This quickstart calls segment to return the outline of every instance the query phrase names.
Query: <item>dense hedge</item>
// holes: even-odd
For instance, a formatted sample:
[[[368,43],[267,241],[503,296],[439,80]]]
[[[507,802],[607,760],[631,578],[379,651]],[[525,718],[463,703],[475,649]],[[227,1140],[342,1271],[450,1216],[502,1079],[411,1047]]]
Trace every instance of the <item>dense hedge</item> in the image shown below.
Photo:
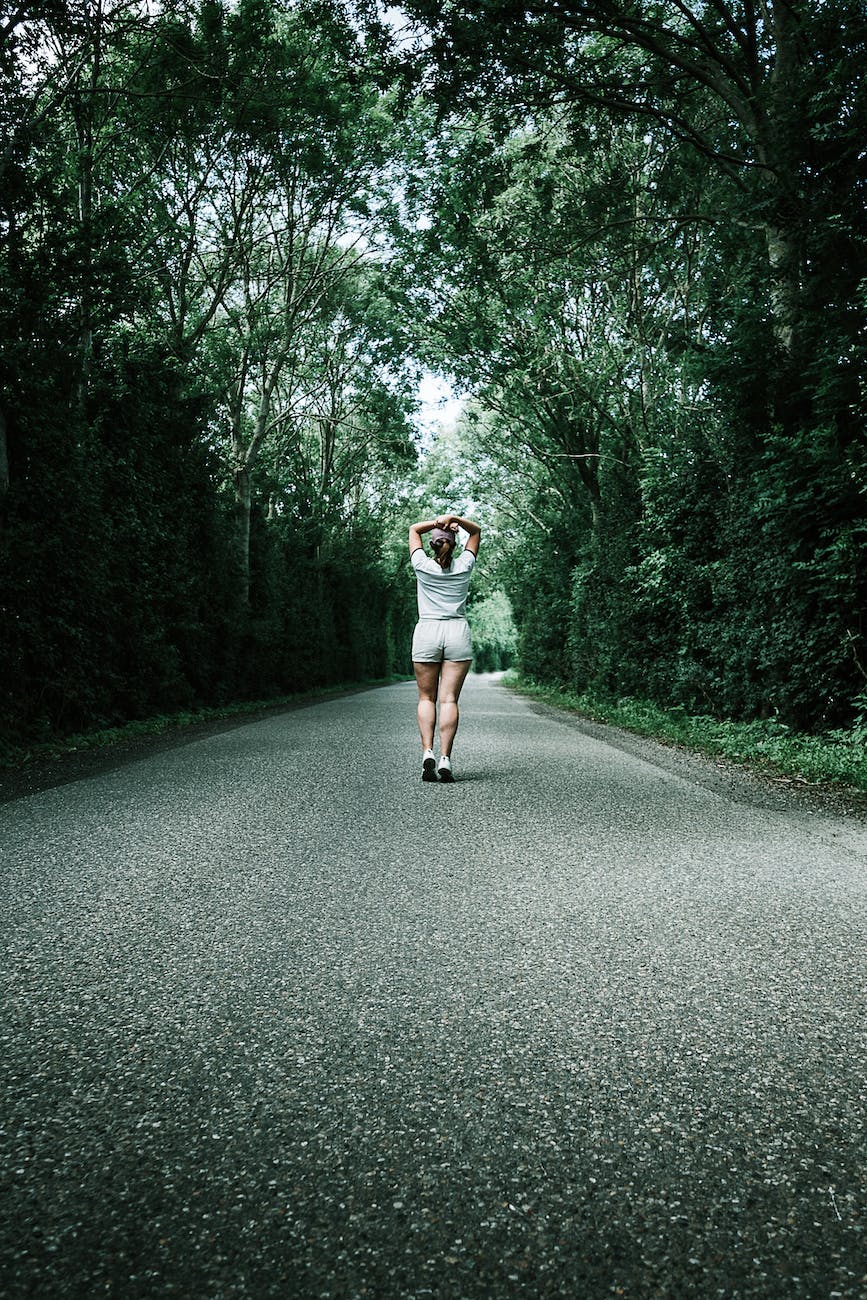
[[[606,483],[605,504],[595,530],[581,520],[553,519],[550,532],[526,535],[521,564],[509,569],[510,593],[519,623],[519,667],[526,677],[612,701],[630,697],[721,719],[747,720],[773,717],[800,731],[823,731],[863,721],[867,711],[867,566],[864,562],[867,519],[863,457],[856,444],[838,445],[820,429],[808,442],[771,447],[738,480],[726,479],[719,467],[686,447],[646,461],[641,491],[629,495]]]
[[[76,415],[74,402],[57,388],[63,362],[47,352],[7,379],[10,485],[3,499],[0,541],[0,737],[8,745],[110,725],[182,708],[207,706],[341,682],[382,677],[406,669],[413,608],[411,583],[394,581],[356,538],[339,530],[288,519],[267,522],[261,509],[254,513],[252,598],[249,610],[238,605],[231,544],[233,521],[216,459],[205,437],[208,403],[184,395],[172,368],[155,357],[148,361],[104,360],[92,378],[87,411]]]

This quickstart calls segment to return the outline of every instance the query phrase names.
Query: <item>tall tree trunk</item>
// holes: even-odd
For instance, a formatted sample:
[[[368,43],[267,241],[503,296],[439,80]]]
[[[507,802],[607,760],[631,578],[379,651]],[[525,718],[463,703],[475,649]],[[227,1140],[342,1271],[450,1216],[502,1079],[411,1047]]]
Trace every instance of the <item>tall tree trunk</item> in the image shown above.
[[[790,355],[794,348],[798,318],[801,287],[799,247],[796,239],[787,231],[774,223],[769,223],[765,229],[770,278],[769,295],[774,336],[784,353]]]
[[[250,472],[246,464],[237,462],[234,471],[235,515],[235,540],[237,571],[237,593],[240,606],[245,609],[249,606],[250,596],[250,544],[251,522],[251,481]]]
[[[267,434],[274,389],[282,362],[282,358],[275,367],[260,396],[254,431],[248,444],[244,444],[241,406],[240,401],[236,404],[233,416],[232,440],[234,461],[233,478],[235,501],[236,546],[238,577],[238,594],[242,607],[248,607],[250,598],[250,577],[251,505],[252,497],[251,472]]]
[[[81,243],[81,285],[79,299],[79,363],[77,393],[78,404],[83,406],[87,395],[93,351],[94,172],[95,162],[95,120],[101,71],[102,41],[102,0],[89,0],[84,9],[91,43],[88,83],[75,97],[74,115],[79,147],[78,174],[79,236]]]
[[[799,41],[798,16],[789,0],[775,0],[771,14],[775,50],[770,79],[769,110],[757,151],[770,176],[770,213],[765,229],[770,281],[770,299],[774,332],[777,342],[786,354],[793,353],[799,322],[803,261],[799,232],[802,205],[799,193],[799,175],[806,128],[800,112],[800,78],[802,58]]]

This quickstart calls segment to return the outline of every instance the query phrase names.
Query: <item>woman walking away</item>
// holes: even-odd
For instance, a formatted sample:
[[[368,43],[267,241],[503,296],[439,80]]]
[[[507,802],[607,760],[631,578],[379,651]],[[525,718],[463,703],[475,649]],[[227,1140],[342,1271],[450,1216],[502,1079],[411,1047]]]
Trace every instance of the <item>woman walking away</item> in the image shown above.
[[[416,523],[408,530],[411,561],[416,573],[419,619],[413,636],[412,656],[418,689],[418,721],[423,751],[422,780],[452,782],[451,752],[459,720],[458,699],[472,660],[472,642],[465,614],[468,589],[480,542],[480,526],[474,522],[451,513],[434,520]],[[459,555],[455,555],[458,526],[468,534],[466,547]],[[438,765],[434,751],[434,737],[437,721],[437,704],[439,708],[439,730],[441,753]],[[426,556],[421,538],[424,533],[431,533],[432,556]]]

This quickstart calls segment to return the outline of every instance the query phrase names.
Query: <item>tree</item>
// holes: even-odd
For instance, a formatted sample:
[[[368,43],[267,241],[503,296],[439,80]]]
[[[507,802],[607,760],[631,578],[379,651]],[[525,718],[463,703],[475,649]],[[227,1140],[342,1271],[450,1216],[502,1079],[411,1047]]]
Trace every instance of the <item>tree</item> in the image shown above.
[[[157,136],[152,147],[167,163],[168,179],[152,189],[152,254],[168,338],[178,359],[205,376],[219,376],[224,445],[235,497],[239,594],[243,605],[249,597],[251,478],[265,441],[292,421],[301,355],[327,301],[354,275],[367,250],[378,199],[379,173],[392,127],[384,98],[363,71],[363,49],[337,6],[280,5],[268,0],[246,0],[233,11],[209,2],[197,26],[172,36],[199,83],[218,87],[195,99],[190,115],[166,141]],[[168,59],[163,79],[172,84],[174,64]]]
[[[433,323],[431,354],[465,380],[489,413],[478,424],[487,454],[515,467],[532,456],[538,490],[523,518],[526,563],[531,546],[567,556],[552,587],[540,567],[525,592],[513,591],[525,668],[622,693],[629,690],[718,712],[753,715],[774,707],[801,727],[844,717],[859,689],[864,627],[841,623],[842,611],[863,608],[850,522],[865,516],[850,486],[863,478],[863,398],[851,382],[864,346],[861,294],[867,235],[857,200],[864,162],[855,163],[854,61],[863,38],[862,15],[832,33],[823,8],[797,9],[798,25],[745,9],[710,32],[723,6],[532,5],[521,24],[512,5],[408,6],[429,18],[430,59],[418,52],[412,83],[436,94],[435,182],[426,204],[424,170],[411,158],[405,200],[427,273],[424,317]],[[794,41],[798,59],[811,44],[826,76],[794,76]],[[531,595],[544,588],[545,617],[535,619]],[[808,469],[816,511],[805,511]],[[745,99],[738,103],[732,87],[746,76]]]
[[[187,705],[300,688],[307,677],[323,682],[392,670],[403,608],[372,545],[390,471],[411,457],[406,421],[406,368],[398,361],[396,321],[374,303],[386,300],[383,266],[370,235],[392,123],[357,30],[333,3],[123,4],[89,0],[84,6],[44,4],[0,25],[0,159],[4,182],[0,199],[0,608],[4,738],[86,727]],[[305,519],[287,518],[302,498],[275,453],[317,441],[327,454]],[[234,469],[250,475],[250,545],[239,548]],[[364,638],[357,635],[362,609],[372,613]],[[294,541],[311,536],[318,529],[317,545],[299,550]],[[294,654],[301,628],[307,658]]]
[[[390,505],[395,475],[401,476],[416,460],[409,422],[413,368],[406,350],[405,332],[385,289],[386,278],[382,268],[367,262],[334,283],[324,295],[280,384],[277,404],[284,416],[274,434],[266,464],[270,485],[271,515],[287,512],[312,517],[321,544],[327,542],[329,527],[349,528]]]
[[[501,115],[520,107],[535,112],[561,102],[578,112],[595,105],[626,121],[642,121],[690,147],[728,180],[731,189],[724,211],[730,221],[763,232],[765,248],[765,295],[781,360],[781,373],[774,393],[777,415],[798,422],[803,396],[793,403],[787,395],[814,343],[816,254],[828,232],[827,221],[838,221],[850,243],[864,226],[853,205],[853,165],[858,149],[859,68],[867,37],[867,15],[857,2],[834,6],[773,0],[766,3],[665,0],[642,4],[574,0],[516,5],[513,0],[489,0],[440,7],[431,0],[409,0],[404,9],[424,26],[423,44],[406,55],[407,65],[433,71],[435,92],[446,107],[470,96],[500,104]],[[846,295],[849,303],[862,273],[853,266]]]
[[[584,497],[598,520],[605,466],[636,467],[643,446],[655,438],[659,427],[697,406],[703,378],[692,364],[695,353],[707,345],[711,326],[699,279],[709,257],[705,232],[713,223],[703,184],[685,174],[676,154],[632,129],[612,132],[610,122],[597,112],[583,121],[581,134],[557,115],[515,131],[497,147],[484,119],[440,127],[434,182],[407,199],[406,224],[419,229],[404,240],[415,307],[423,319],[430,362],[449,368],[497,418],[485,426],[502,456],[528,455],[545,466],[567,512],[575,512]]]

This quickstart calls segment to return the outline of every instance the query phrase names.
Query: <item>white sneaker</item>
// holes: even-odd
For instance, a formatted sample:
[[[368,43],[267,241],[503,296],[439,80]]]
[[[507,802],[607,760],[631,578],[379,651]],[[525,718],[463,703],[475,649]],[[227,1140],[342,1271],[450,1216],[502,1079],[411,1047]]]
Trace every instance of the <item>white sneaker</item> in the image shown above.
[[[454,777],[449,756],[443,755],[440,758],[437,773],[441,782],[446,783],[454,783]]]
[[[437,780],[436,769],[436,760],[433,750],[425,750],[423,757],[423,761],[422,780],[428,782],[434,782]]]

